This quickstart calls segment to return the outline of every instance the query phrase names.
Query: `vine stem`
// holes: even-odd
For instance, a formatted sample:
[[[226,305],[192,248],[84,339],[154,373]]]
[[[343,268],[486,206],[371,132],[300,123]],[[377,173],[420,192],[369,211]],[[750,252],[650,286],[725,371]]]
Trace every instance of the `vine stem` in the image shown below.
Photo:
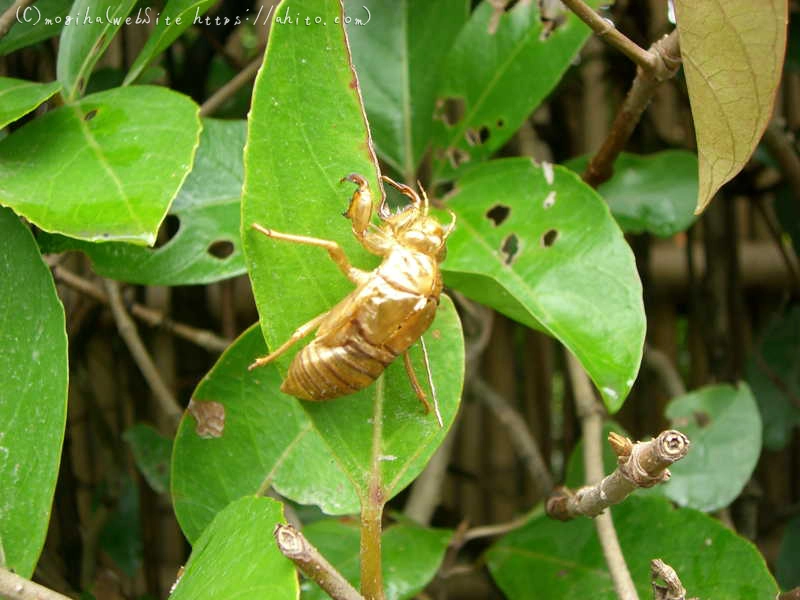
[[[364,503],[361,513],[361,539],[360,548],[361,570],[361,592],[366,600],[384,600],[381,557],[381,542],[383,503],[377,498],[373,498],[373,489],[369,491],[370,499]]]
[[[72,600],[67,596],[63,595],[41,585],[26,579],[4,568],[0,567],[0,596],[12,600]]]

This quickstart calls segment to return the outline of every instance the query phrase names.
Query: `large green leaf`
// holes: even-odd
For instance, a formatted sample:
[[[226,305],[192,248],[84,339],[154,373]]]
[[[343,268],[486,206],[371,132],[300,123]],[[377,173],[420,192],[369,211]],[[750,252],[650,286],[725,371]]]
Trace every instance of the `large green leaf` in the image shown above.
[[[381,541],[383,581],[387,600],[403,600],[415,597],[432,580],[439,568],[452,535],[450,530],[430,529],[408,525],[394,525],[384,530]],[[360,588],[359,552],[360,532],[357,521],[321,520],[305,527],[303,532],[306,537],[356,589]],[[330,597],[314,583],[304,586],[302,596],[303,600],[325,600]]]
[[[40,83],[4,77],[0,77],[0,129],[32,111],[59,91],[61,86],[58,82]]]
[[[70,101],[83,94],[94,66],[102,55],[136,3],[136,0],[75,0],[70,12],[76,18],[75,22],[63,29],[60,38],[57,65],[57,78],[62,84],[64,89],[63,94],[66,100]]]
[[[714,519],[692,509],[673,509],[666,499],[632,497],[612,509],[616,531],[634,583],[641,598],[653,597],[650,582],[650,560],[660,558],[675,569],[687,591],[687,597],[730,599],[773,600],[778,590],[761,555],[753,545]],[[590,598],[601,600],[617,598],[596,534],[594,523],[589,519],[578,519],[565,523],[539,516],[498,542],[488,553],[489,568],[495,580],[510,600],[532,598]]]
[[[0,480],[0,563],[27,577],[31,576],[45,539],[60,461],[66,414],[68,366],[64,310],[56,294],[55,286],[49,270],[42,260],[30,231],[12,211],[0,207],[0,361]]]
[[[294,565],[280,553],[272,535],[276,524],[285,522],[280,503],[268,498],[247,497],[232,503],[216,517],[194,546],[184,572],[170,598],[174,600],[218,600],[224,598],[262,598],[272,600],[295,600],[300,596]]]
[[[800,366],[800,307],[794,306],[790,311],[773,319],[767,326],[749,359],[747,370],[747,380],[757,400],[763,424],[764,446],[772,450],[783,449],[790,441],[795,427],[800,425]]]
[[[313,20],[318,16],[327,26],[300,27],[274,23],[265,60],[255,85],[245,157],[245,187],[242,224],[245,253],[265,337],[271,349],[286,340],[297,327],[335,305],[354,288],[328,258],[324,250],[268,239],[250,228],[254,222],[277,230],[336,240],[357,267],[370,268],[378,261],[357,244],[341,211],[347,208],[353,185],[339,185],[339,179],[351,172],[360,172],[368,179],[377,198],[381,196],[376,167],[341,24],[341,6],[334,0],[284,3],[275,12],[280,15],[286,7]],[[405,486],[419,472],[445,434],[432,415],[422,414],[401,364],[393,364],[383,379],[348,398],[325,403],[303,403],[334,457],[354,483],[362,499],[366,495],[368,478],[375,475],[386,500]],[[430,350],[432,370],[446,427],[451,423],[457,409],[463,377],[463,341],[453,304],[444,297],[436,320],[425,338]],[[418,372],[424,373],[418,347],[411,353]],[[277,362],[280,373],[285,373],[292,353]],[[317,100],[307,102],[310,93]]]
[[[527,325],[543,329],[561,341],[578,358],[601,391],[610,412],[620,408],[637,375],[641,359],[645,329],[642,291],[632,252],[602,199],[573,173],[561,167],[543,169],[523,157],[489,162],[468,172],[457,184],[447,203],[458,215],[458,226],[450,239],[448,259],[443,265],[447,284]]]
[[[246,368],[255,358],[267,352],[259,327],[254,326],[231,345],[199,385],[193,396],[193,402],[218,402],[224,410],[224,429],[221,437],[203,437],[197,433],[197,418],[188,414],[181,423],[175,441],[172,464],[172,492],[176,515],[187,538],[194,541],[219,511],[232,501],[246,495],[265,493],[271,485],[284,496],[303,504],[316,504],[329,514],[357,513],[359,506],[353,487],[297,400],[279,392],[280,376],[273,364],[251,373]]]
[[[4,55],[58,35],[63,28],[65,19],[70,13],[73,0],[39,0],[34,4],[16,12],[14,24],[7,34],[0,40],[0,55]],[[0,0],[0,13],[4,13],[13,5],[15,0]]]
[[[504,145],[536,107],[554,88],[589,35],[589,30],[572,12],[548,35],[544,35],[537,2],[518,2],[509,10],[498,14],[492,2],[484,0],[473,13],[469,21],[459,35],[442,69],[442,81],[437,95],[439,107],[434,145],[434,179],[451,178],[459,165],[483,161]],[[588,3],[596,7],[599,1],[593,0]]]
[[[123,85],[127,85],[137,79],[152,60],[169,46],[189,27],[193,24],[194,20],[207,12],[211,6],[215,4],[215,0],[168,0],[163,9],[157,13],[157,19],[150,36],[134,62],[125,78]],[[153,14],[157,10],[148,6],[142,13],[140,18],[148,23],[156,18]]]
[[[50,112],[32,121],[0,142],[0,202],[45,230],[94,241],[116,240],[153,244],[158,226],[191,167],[200,132],[198,107],[186,97],[164,88],[142,86],[98,93]]]
[[[695,154],[679,150],[667,150],[649,155],[621,153],[614,164],[614,173],[612,178],[599,186],[596,190],[607,202],[613,215],[625,232],[632,233],[649,232],[661,237],[669,237],[690,227],[696,218],[694,211],[697,195],[697,158]],[[570,161],[564,165],[579,173],[583,172],[589,159],[584,156]]]
[[[156,248],[148,248],[126,243],[111,243],[97,244],[57,235],[39,235],[39,242],[45,252],[58,252],[70,249],[81,249],[91,258],[96,272],[107,278],[147,285],[185,285],[209,283],[241,274],[245,269],[240,240],[240,198],[243,179],[243,152],[246,130],[244,121],[224,121],[205,119],[194,166],[174,200],[169,213],[177,218],[178,230],[167,243]],[[223,243],[231,253],[223,257],[213,253]]]
[[[381,0],[346,0],[346,14],[354,18],[347,28],[376,148],[380,156],[409,182],[414,181],[414,174],[432,136],[435,96],[441,75],[440,68],[458,33],[469,15],[469,2],[465,0],[399,0],[392,2]],[[361,17],[361,24],[354,19]]]

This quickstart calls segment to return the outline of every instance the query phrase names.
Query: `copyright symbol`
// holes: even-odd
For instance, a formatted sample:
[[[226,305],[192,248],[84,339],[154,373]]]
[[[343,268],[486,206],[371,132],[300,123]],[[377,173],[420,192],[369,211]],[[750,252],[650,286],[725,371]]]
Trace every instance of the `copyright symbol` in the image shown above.
[[[30,6],[23,8],[17,8],[16,15],[17,22],[31,23],[34,25],[38,24],[41,19],[41,11],[35,6]]]

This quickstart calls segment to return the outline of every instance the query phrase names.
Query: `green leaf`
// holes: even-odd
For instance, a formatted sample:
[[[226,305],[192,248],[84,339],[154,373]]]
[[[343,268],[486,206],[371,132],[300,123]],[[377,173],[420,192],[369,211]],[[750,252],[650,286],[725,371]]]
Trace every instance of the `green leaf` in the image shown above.
[[[292,11],[313,19],[318,16],[328,25],[300,27],[274,23],[265,60],[255,84],[245,156],[245,188],[242,218],[245,254],[265,337],[271,349],[286,340],[297,327],[335,305],[354,288],[321,249],[268,239],[250,227],[253,222],[285,232],[334,240],[342,246],[354,265],[366,269],[374,267],[377,259],[358,244],[341,213],[348,205],[354,186],[338,184],[342,177],[355,171],[367,177],[377,198],[381,195],[375,164],[341,25],[341,7],[336,0],[321,2],[291,2]],[[424,338],[429,347],[432,374],[438,393],[446,428],[439,428],[433,416],[423,414],[402,366],[395,361],[384,378],[355,395],[325,403],[302,403],[339,465],[349,475],[363,500],[370,476],[379,476],[384,499],[392,497],[413,479],[442,440],[457,410],[463,379],[463,340],[457,316],[450,300],[443,296],[437,318]],[[411,354],[418,373],[424,373],[418,345]],[[279,371],[286,373],[291,353],[277,361]],[[317,101],[306,102],[310,89]]]
[[[388,3],[382,0],[346,0],[344,13],[354,19],[347,27],[348,34],[377,151],[379,155],[409,182],[414,181],[417,167],[431,139],[436,91],[441,77],[441,65],[469,14],[469,2],[465,0],[400,0]]]
[[[747,380],[752,389],[757,401],[763,423],[764,446],[771,450],[779,450],[785,447],[792,438],[792,432],[800,423],[800,306],[795,306],[785,314],[778,316],[771,321],[760,336],[760,341],[755,347],[749,359],[747,369]]]
[[[189,541],[195,540],[219,511],[232,501],[246,495],[264,493],[271,486],[284,496],[300,503],[318,505],[329,514],[357,513],[359,506],[353,487],[297,400],[279,392],[280,376],[272,364],[250,373],[246,368],[255,357],[267,353],[259,327],[253,326],[232,344],[202,381],[193,395],[193,402],[218,402],[224,408],[224,429],[221,437],[203,437],[197,433],[197,417],[190,413],[182,420],[175,441],[172,463],[172,493],[176,516]]]
[[[497,13],[491,2],[484,0],[473,13],[469,21],[459,35],[446,61],[438,94],[438,106],[434,147],[434,180],[452,178],[462,164],[485,160],[505,144],[544,98],[552,91],[588,37],[589,29],[571,12],[548,36],[544,35],[537,2],[517,2],[508,12]],[[596,7],[599,1],[593,0],[588,3]]]
[[[130,577],[134,577],[142,564],[143,552],[141,521],[141,512],[139,498],[139,487],[130,475],[126,473],[121,478],[120,487],[113,510],[104,524],[99,536],[99,547]]]
[[[58,472],[66,418],[68,366],[64,312],[48,268],[42,260],[30,231],[12,211],[0,207],[0,361],[0,482],[0,562],[24,577],[31,577],[45,539]]]
[[[15,14],[15,21],[11,29],[0,41],[0,55],[6,55],[18,49],[32,45],[55,36],[61,32],[65,19],[70,12],[73,0],[38,0],[35,4],[21,10]],[[0,13],[4,13],[13,5],[15,0],[0,0]]]
[[[186,97],[164,88],[142,86],[134,88],[116,89],[86,97],[76,103],[51,111],[27,124],[0,142],[0,202],[45,230],[93,241],[115,240],[153,244],[159,225],[191,167],[200,132],[198,107]]]
[[[641,233],[646,231],[661,237],[669,237],[690,227],[696,218],[694,211],[697,194],[697,158],[695,154],[679,150],[669,150],[647,155],[621,153],[614,165],[613,178],[597,187],[597,191],[607,202],[612,214],[626,233]],[[564,165],[578,173],[583,173],[589,158],[584,156],[570,161]]]
[[[0,129],[32,111],[59,91],[61,86],[58,82],[40,83],[4,77],[0,77]]]
[[[761,451],[761,423],[754,397],[745,382],[736,387],[725,385],[708,386],[672,400],[666,410],[666,416],[671,420],[672,426],[687,435],[691,442],[691,448],[687,456],[670,467],[672,478],[656,489],[678,504],[709,512],[728,506],[739,494],[751,476]]]
[[[280,553],[272,535],[276,525],[285,521],[280,503],[268,498],[257,498],[249,497],[235,501],[217,516],[193,547],[192,554],[174,591],[170,596],[171,600],[217,600],[223,598],[268,598],[272,600],[295,600],[300,596],[294,565]]]
[[[774,0],[764,3],[747,0],[728,0],[724,2],[696,2],[692,0],[674,0],[681,52],[696,134],[699,164],[699,187],[696,211],[702,212],[722,185],[738,174],[753,153],[772,115],[775,97],[781,77],[787,36],[788,0]]]
[[[39,243],[45,252],[59,252],[72,249],[82,250],[92,259],[94,270],[102,276],[118,280],[147,285],[192,285],[209,283],[241,274],[245,269],[240,240],[240,198],[243,179],[243,151],[246,129],[244,121],[224,121],[203,119],[203,130],[194,166],[177,195],[170,209],[170,214],[177,218],[178,230],[168,242],[156,248],[149,248],[123,243],[96,244],[56,235],[39,235]],[[224,257],[213,254],[217,247],[231,252]]]
[[[753,545],[710,517],[690,509],[673,509],[666,499],[633,497],[611,509],[622,550],[640,598],[653,597],[650,582],[650,561],[658,557],[675,569],[687,591],[687,597],[708,598],[742,598],[768,600],[775,598],[777,587],[761,555]],[[595,531],[595,524],[589,519],[578,519],[565,523],[539,516],[501,540],[488,552],[488,564],[493,577],[509,600],[531,598],[532,590],[541,598],[590,598],[601,600],[617,599]]]
[[[161,435],[152,426],[142,423],[138,423],[124,432],[123,439],[129,444],[137,466],[152,489],[158,493],[165,493],[169,488],[169,467],[173,444],[172,440]]]
[[[470,170],[456,185],[447,202],[458,216],[458,224],[448,244],[449,254],[444,266],[446,283],[479,302],[484,303],[528,326],[539,328],[560,340],[581,362],[601,392],[611,413],[620,408],[636,377],[641,360],[645,329],[642,289],[632,253],[602,199],[573,173],[561,167],[542,169],[526,158],[496,160]]]
[[[386,600],[403,600],[412,598],[419,594],[434,577],[441,564],[453,533],[449,530],[429,529],[407,525],[393,525],[384,531],[382,537],[382,568]],[[357,521],[322,520],[307,526],[302,530],[304,535],[356,589],[360,588],[359,554],[360,532]],[[312,581],[303,586],[302,600],[325,600],[329,597]]]
[[[64,89],[63,94],[67,101],[71,101],[83,94],[93,68],[106,49],[136,3],[136,0],[75,0],[70,12],[75,17],[75,21],[63,29],[60,38],[57,62],[57,78],[62,84]]]
[[[168,47],[189,27],[193,24],[194,19],[204,14],[215,4],[214,0],[168,0],[163,9],[157,14],[158,18],[150,36],[134,62],[125,78],[123,85],[128,85],[137,79],[153,59]],[[148,7],[142,13],[140,18],[149,22],[154,19],[153,15],[154,9]]]
[[[796,587],[800,587],[800,571],[797,567],[800,562],[800,517],[794,517],[785,527],[778,557],[776,561],[776,577],[781,586],[785,591]]]

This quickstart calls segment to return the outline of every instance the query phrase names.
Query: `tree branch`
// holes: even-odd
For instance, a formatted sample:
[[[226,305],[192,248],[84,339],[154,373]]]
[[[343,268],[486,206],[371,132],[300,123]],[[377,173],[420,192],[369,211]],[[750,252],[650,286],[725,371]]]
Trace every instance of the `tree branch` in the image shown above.
[[[71,600],[73,599],[24,578],[4,568],[0,567],[0,596],[12,600]]]
[[[255,77],[263,61],[263,55],[259,55],[258,58],[254,59],[230,80],[209,97],[200,107],[200,116],[205,117],[213,113],[217,110],[243,87],[252,81]]]
[[[644,362],[646,366],[657,374],[661,380],[665,389],[672,398],[684,395],[686,391],[684,383],[679,373],[668,356],[660,350],[646,343],[644,351]]]
[[[291,560],[304,575],[315,582],[334,600],[365,600],[352,586],[319,552],[314,546],[309,543],[302,533],[290,525],[278,524],[273,533],[278,547],[282,554]]]
[[[796,200],[800,201],[800,158],[793,147],[782,127],[773,120],[767,128],[762,138],[768,152],[775,160],[778,164],[783,175],[791,188]]]
[[[2,39],[8,32],[17,20],[18,12],[23,10],[34,2],[36,0],[16,0],[0,17],[0,39]]]

